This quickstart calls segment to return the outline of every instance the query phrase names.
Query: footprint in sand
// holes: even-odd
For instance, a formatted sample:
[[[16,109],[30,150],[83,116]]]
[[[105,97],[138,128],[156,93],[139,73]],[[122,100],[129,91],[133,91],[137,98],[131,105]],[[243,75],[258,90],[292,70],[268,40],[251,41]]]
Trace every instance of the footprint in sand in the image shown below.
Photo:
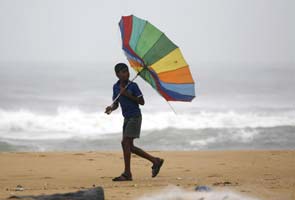
[[[208,176],[209,178],[222,177],[222,175],[217,174],[213,174]]]
[[[236,182],[225,181],[223,182],[216,182],[212,184],[215,186],[235,186],[240,185]]]
[[[76,154],[72,154],[75,155],[86,155],[82,153],[74,153]]]
[[[42,179],[53,179],[53,177],[45,176],[46,177],[42,177]]]

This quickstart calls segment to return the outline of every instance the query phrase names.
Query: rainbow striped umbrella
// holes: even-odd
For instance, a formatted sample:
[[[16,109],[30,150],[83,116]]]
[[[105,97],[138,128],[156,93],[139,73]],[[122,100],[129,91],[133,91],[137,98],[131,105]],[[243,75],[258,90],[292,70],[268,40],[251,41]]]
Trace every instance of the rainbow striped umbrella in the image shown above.
[[[168,101],[191,101],[195,96],[194,80],[193,79],[188,65],[184,59],[178,46],[173,43],[166,35],[150,23],[133,15],[128,16],[123,16],[119,23],[122,39],[123,47],[122,47],[132,68],[147,82],[162,96]]]

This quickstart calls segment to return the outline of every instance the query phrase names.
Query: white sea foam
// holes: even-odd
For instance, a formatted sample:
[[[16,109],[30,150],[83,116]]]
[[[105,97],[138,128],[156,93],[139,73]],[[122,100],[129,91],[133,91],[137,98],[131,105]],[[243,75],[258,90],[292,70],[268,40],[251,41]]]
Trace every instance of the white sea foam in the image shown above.
[[[60,107],[55,114],[45,114],[35,113],[28,110],[9,111],[0,109],[0,137],[14,139],[58,139],[76,137],[107,137],[109,134],[121,132],[122,128],[123,118],[120,111],[117,111],[108,116],[102,112],[96,112],[90,113],[84,112],[76,108]],[[204,111],[196,113],[176,114],[169,112],[163,112],[143,113],[142,131],[155,130],[160,130],[168,128],[185,129],[190,129],[195,130],[209,128],[245,128],[285,126],[295,126],[295,110],[284,111],[272,113],[258,112],[238,112],[234,111],[220,112],[209,112]],[[235,136],[244,141],[250,140],[258,133],[252,130],[241,130],[240,134]],[[209,140],[204,143],[213,141]]]

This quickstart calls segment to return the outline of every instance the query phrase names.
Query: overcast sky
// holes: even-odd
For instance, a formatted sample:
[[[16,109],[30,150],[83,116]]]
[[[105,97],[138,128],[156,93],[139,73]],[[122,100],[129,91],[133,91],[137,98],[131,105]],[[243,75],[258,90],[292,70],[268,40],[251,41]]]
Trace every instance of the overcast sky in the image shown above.
[[[0,0],[0,62],[13,61],[70,62],[115,62],[125,58],[121,50],[120,34],[118,24],[121,16],[132,14],[148,20],[160,29],[182,49],[186,59],[190,63],[202,62],[265,63],[295,63],[295,0],[177,0],[150,0],[146,1],[138,0],[32,0]]]

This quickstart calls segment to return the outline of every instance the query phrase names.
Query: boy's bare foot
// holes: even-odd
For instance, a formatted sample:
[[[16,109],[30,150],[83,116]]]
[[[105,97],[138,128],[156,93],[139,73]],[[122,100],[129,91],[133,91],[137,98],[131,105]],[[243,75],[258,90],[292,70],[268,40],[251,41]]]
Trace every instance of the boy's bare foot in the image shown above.
[[[125,173],[122,173],[121,175],[112,179],[112,181],[132,181],[132,175],[129,175]]]
[[[164,159],[158,158],[158,162],[153,164],[152,168],[151,166],[152,170],[152,177],[156,177],[158,174],[160,170],[160,169],[162,166],[164,162]]]

